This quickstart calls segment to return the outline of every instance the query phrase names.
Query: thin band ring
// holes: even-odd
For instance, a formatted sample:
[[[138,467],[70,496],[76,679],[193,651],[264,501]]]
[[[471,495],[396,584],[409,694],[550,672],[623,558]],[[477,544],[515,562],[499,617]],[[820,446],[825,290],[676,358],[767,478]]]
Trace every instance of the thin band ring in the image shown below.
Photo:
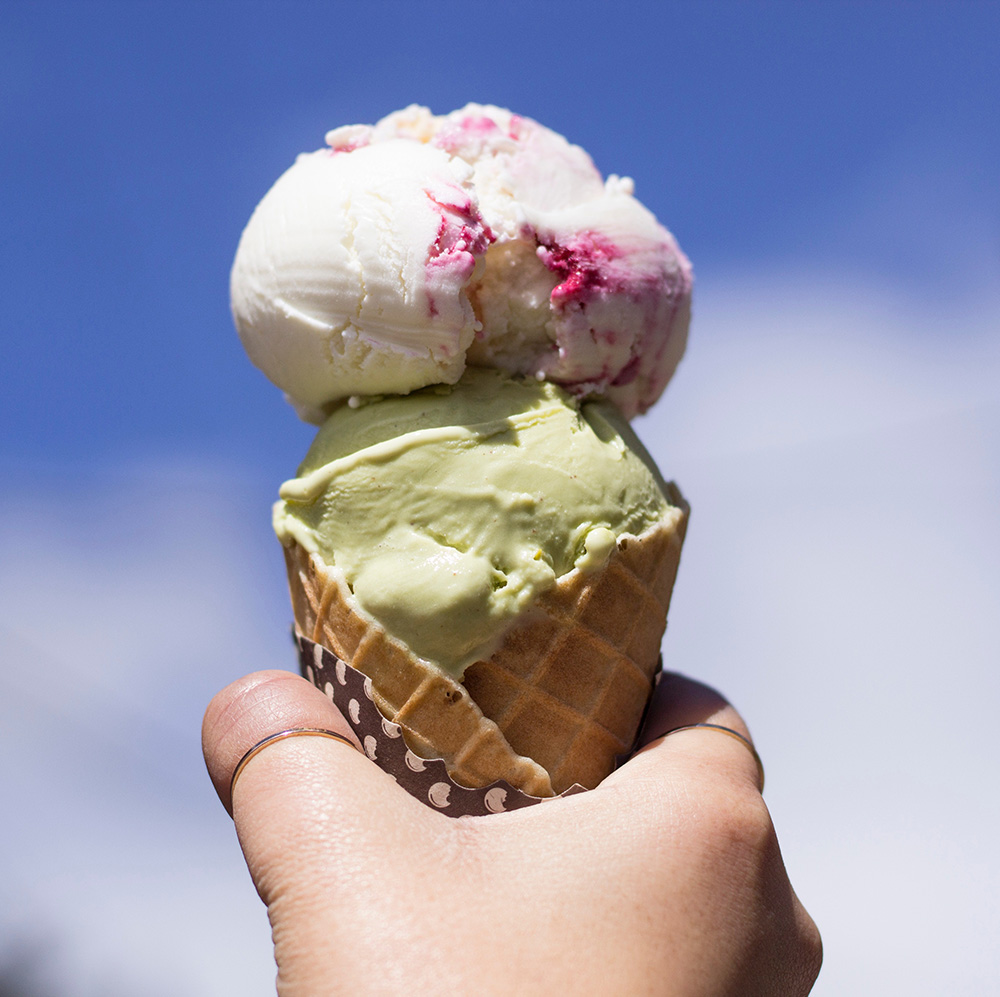
[[[355,744],[345,735],[329,730],[317,728],[294,728],[284,730],[273,734],[266,737],[254,745],[242,756],[233,773],[230,785],[230,799],[238,778],[248,763],[260,752],[266,747],[275,742],[293,737],[304,736],[319,736],[343,742],[355,750],[359,750]]]
[[[665,732],[661,737],[666,737],[681,731],[696,729],[707,729],[717,731],[738,740],[742,744],[751,752],[757,767],[760,785],[760,791],[763,792],[765,778],[762,760],[752,742],[745,736],[737,731],[719,724],[707,723],[698,723],[677,727]]]

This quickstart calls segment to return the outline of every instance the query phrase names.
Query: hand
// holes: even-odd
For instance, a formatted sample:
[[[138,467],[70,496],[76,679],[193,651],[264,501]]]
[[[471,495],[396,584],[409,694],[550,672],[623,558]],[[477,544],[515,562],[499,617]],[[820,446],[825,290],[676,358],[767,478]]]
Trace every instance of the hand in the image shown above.
[[[244,752],[271,733],[295,727],[326,728],[354,738],[340,713],[322,693],[290,672],[260,672],[235,682],[216,696],[204,716],[203,741],[208,768],[223,803],[232,814],[251,875],[271,920],[281,997],[318,997],[335,994],[632,995],[804,995],[810,991],[822,961],[819,933],[790,886],[759,786],[756,763],[745,745],[714,730],[694,729],[652,741],[593,791],[521,810],[477,818],[450,819],[412,798],[361,753],[326,737],[295,737],[268,745],[244,768],[230,800],[230,778]],[[747,733],[737,712],[710,689],[679,676],[662,677],[645,727],[650,737],[688,723],[713,722]]]

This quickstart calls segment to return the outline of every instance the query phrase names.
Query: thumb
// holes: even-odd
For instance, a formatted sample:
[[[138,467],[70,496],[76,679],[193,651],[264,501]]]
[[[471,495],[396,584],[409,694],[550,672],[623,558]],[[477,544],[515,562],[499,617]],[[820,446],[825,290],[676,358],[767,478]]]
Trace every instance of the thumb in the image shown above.
[[[363,755],[343,715],[324,694],[300,677],[286,671],[264,671],[236,681],[215,696],[205,714],[202,735],[206,764],[222,803],[232,814],[251,876],[264,902],[271,906],[279,897],[288,909],[309,908],[323,891],[328,898],[344,885],[336,881],[345,868],[367,865],[388,853],[407,854],[409,842],[402,840],[418,822],[434,816]],[[231,791],[230,782],[241,759],[259,742],[279,732],[303,728],[326,730],[344,736],[350,743],[321,736],[296,736],[270,741],[244,765]]]

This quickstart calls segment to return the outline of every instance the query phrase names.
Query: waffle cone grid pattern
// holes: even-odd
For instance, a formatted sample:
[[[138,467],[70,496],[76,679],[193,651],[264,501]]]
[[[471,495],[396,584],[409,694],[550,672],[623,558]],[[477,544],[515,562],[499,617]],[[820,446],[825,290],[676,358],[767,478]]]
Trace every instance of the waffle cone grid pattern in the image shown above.
[[[354,599],[342,578],[295,543],[285,551],[295,619],[299,631],[371,678],[376,702],[385,717],[401,725],[407,745],[420,756],[444,758],[451,777],[461,785],[481,787],[502,778],[533,796],[550,796],[578,783],[592,789],[614,768],[616,757],[631,749],[652,685],[687,520],[687,505],[673,487],[667,494],[675,504],[662,522],[638,538],[624,537],[602,570],[589,575],[574,571],[562,577],[504,636],[492,657],[468,666],[461,683],[416,656],[356,610]]]

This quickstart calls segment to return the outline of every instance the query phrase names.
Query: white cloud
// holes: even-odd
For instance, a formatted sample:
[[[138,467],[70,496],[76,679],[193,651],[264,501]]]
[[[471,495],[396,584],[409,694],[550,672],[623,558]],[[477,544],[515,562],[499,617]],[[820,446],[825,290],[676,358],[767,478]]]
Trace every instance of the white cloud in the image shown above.
[[[45,945],[48,977],[65,994],[125,993],[206,995],[274,993],[267,918],[250,884],[229,822],[204,774],[199,745],[201,713],[213,692],[248,670],[293,663],[280,576],[262,585],[258,572],[280,572],[280,556],[261,556],[256,537],[266,530],[267,506],[262,506],[260,530],[241,505],[250,484],[245,476],[169,464],[112,470],[85,481],[63,469],[0,498],[0,653],[0,791],[6,803],[0,838],[0,937]]]
[[[666,475],[676,478],[694,508],[664,650],[669,667],[706,677],[728,693],[750,721],[769,772],[768,797],[797,887],[824,932],[828,956],[816,995],[983,993],[997,977],[995,929],[1000,878],[991,843],[1000,815],[1000,788],[990,706],[1000,695],[1000,644],[993,620],[1000,601],[1000,320],[991,299],[969,302],[965,314],[950,312],[947,337],[942,317],[848,286],[809,293],[773,277],[730,283],[699,318],[697,347],[664,406],[639,427]]]
[[[936,310],[889,290],[845,276],[787,272],[736,273],[701,282],[697,289],[695,324],[688,353],[661,402],[636,425],[652,446],[662,440],[671,457],[715,458],[742,452],[859,437],[958,411],[998,404],[997,375],[1000,370],[1000,284],[957,306],[942,305]]]

